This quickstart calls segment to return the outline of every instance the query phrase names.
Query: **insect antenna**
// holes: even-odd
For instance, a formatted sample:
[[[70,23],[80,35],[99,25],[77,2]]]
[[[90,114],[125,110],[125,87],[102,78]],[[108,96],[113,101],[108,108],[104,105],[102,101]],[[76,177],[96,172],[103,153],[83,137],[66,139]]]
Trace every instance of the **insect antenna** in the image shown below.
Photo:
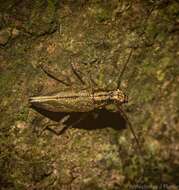
[[[133,50],[132,48],[127,59],[122,69],[118,79],[117,82],[117,88],[119,88],[121,84],[121,80],[123,76],[128,64],[133,52]]]
[[[128,125],[131,132],[136,142],[138,149],[139,154],[142,155],[142,150],[137,136],[136,135],[132,125],[124,111],[122,110],[120,106],[118,106],[119,111],[120,113],[127,123],[127,125]]]
[[[142,152],[140,144],[138,139],[133,128],[133,127],[126,114],[121,108],[119,105],[117,105],[119,110],[119,111],[127,123],[127,125],[128,125],[131,132],[136,142],[139,152],[140,155],[142,155]],[[121,71],[121,75],[120,73],[117,83],[117,88],[119,89],[121,84],[121,80],[124,74],[128,64],[132,56],[133,50],[132,48],[127,59]]]

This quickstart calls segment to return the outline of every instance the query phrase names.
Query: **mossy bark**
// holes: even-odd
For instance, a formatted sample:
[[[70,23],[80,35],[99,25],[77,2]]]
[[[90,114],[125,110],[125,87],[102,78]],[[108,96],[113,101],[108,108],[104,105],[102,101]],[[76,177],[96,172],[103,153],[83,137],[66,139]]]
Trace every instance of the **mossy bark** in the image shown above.
[[[178,148],[179,124],[179,62],[179,5],[178,1],[169,1],[165,0],[157,1],[144,0],[136,1],[102,1],[98,0],[86,1],[21,1],[15,0],[13,1],[0,2],[0,40],[4,43],[0,43],[0,116],[1,120],[0,127],[0,179],[1,189],[96,189],[123,189],[147,187],[151,189],[161,187],[177,189],[179,170],[178,164],[179,160]],[[120,131],[121,125],[128,125],[119,123],[119,130],[114,130],[113,126],[94,130],[89,130],[74,128],[67,130],[62,136],[57,136],[44,128],[47,122],[53,122],[49,119],[29,107],[28,98],[33,95],[41,95],[56,91],[62,91],[74,88],[80,89],[85,88],[106,89],[116,89],[121,71],[125,64],[131,51],[133,52],[120,82],[120,87],[129,97],[129,102],[122,107],[137,135],[141,146],[142,156],[138,154],[135,140],[128,128]],[[50,78],[38,66],[42,65],[60,79],[72,84],[73,86],[67,87]],[[73,64],[87,85],[83,86],[72,72],[71,64]],[[8,29],[8,39],[1,35]],[[95,87],[91,80],[95,81]]]

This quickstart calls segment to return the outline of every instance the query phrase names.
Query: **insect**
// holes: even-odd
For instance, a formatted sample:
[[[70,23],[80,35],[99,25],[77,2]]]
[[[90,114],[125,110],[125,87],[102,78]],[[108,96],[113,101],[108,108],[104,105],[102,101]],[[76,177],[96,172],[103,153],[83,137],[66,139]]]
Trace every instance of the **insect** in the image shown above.
[[[122,110],[120,107],[123,104],[128,102],[128,98],[119,88],[121,79],[124,72],[126,68],[130,58],[132,55],[132,50],[131,50],[127,60],[122,70],[118,80],[118,87],[116,90],[104,91],[84,90],[76,91],[78,90],[73,90],[62,92],[60,92],[45,96],[40,96],[32,97],[31,96],[29,100],[31,104],[44,109],[52,112],[73,113],[87,113],[92,112],[96,110],[103,109],[105,109],[106,106],[110,104],[114,104],[117,106],[120,113],[124,118],[127,122],[132,133],[138,145],[139,145],[139,143],[136,136],[131,124],[130,123],[126,115]],[[48,72],[43,68],[42,68],[45,73],[49,76],[56,80],[65,84],[65,82],[58,79]],[[75,70],[73,66],[72,69],[74,73],[81,82],[84,83],[77,72]]]
[[[69,91],[65,92],[56,93],[52,95],[48,96],[43,96],[31,97],[30,100],[31,103],[37,105],[35,106],[42,107],[50,111],[57,112],[87,112],[92,111],[96,109],[100,109],[105,107],[106,105],[115,103],[116,104],[122,104],[127,102],[128,98],[121,90],[117,89],[118,90],[112,91],[91,92],[85,90],[78,92]]]

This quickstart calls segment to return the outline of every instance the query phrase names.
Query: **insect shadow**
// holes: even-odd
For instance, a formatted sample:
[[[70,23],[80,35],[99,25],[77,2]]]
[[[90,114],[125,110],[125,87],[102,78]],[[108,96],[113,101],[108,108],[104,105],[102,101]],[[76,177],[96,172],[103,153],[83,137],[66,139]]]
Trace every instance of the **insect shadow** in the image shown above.
[[[69,116],[69,118],[63,123],[68,127],[64,127],[59,133],[51,128],[49,128],[49,124],[46,129],[51,130],[49,131],[56,133],[54,134],[60,135],[66,131],[69,127],[87,130],[92,130],[101,129],[109,127],[112,128],[117,131],[122,130],[127,128],[127,122],[123,116],[118,113],[120,112],[114,112],[104,109],[93,110],[93,111],[87,113],[79,112],[73,112],[69,113],[63,112],[54,112],[50,111],[31,105],[32,108],[42,115],[57,123],[61,121],[64,117]]]

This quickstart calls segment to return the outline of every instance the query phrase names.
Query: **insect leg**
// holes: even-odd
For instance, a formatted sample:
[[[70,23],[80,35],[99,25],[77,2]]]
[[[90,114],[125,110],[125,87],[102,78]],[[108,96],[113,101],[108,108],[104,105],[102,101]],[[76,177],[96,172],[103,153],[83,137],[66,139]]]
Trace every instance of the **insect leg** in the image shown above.
[[[85,112],[87,113],[83,113],[83,115],[77,120],[71,124],[70,125],[66,125],[58,134],[58,136],[63,134],[66,130],[74,127],[87,117],[89,114],[90,113]]]
[[[74,127],[87,117],[89,114],[90,113],[85,112],[87,113],[83,113],[81,117],[71,124],[65,126],[64,124],[63,128],[59,131],[58,131],[52,128],[52,126],[59,126],[61,124],[62,126],[65,121],[52,124],[47,124],[43,129],[41,133],[41,135],[43,131],[46,130],[47,130],[53,133],[58,136],[62,135],[67,129]],[[65,120],[68,120],[69,116],[68,118]]]
[[[86,83],[79,74],[76,69],[74,65],[74,64],[71,63],[71,67],[73,72],[78,79],[82,84],[83,85],[86,87],[83,89],[90,89],[88,88],[93,89],[92,87],[95,86],[97,86],[97,84],[92,77],[91,74],[88,76],[85,77],[89,79],[87,80],[90,81],[89,87],[87,83],[86,85]],[[83,75],[85,74],[81,72]]]
[[[39,66],[46,75],[51,78],[57,81],[58,82],[63,83],[61,84],[68,86],[72,86],[70,84],[56,77],[56,76],[46,69],[41,65]]]
[[[117,82],[117,88],[119,88],[121,83],[121,80],[126,69],[129,61],[132,55],[133,51],[133,50],[132,48],[127,59],[124,65],[123,69],[122,69]]]
[[[77,78],[82,84],[82,85],[86,85],[86,84],[82,78],[78,73],[73,63],[71,63],[71,67],[73,72]]]
[[[128,62],[129,62],[132,55],[133,50],[132,48],[127,59],[122,69],[120,74],[119,75],[118,79],[117,80],[117,89],[121,88],[120,87],[122,77],[127,67]],[[110,85],[111,84],[107,84],[106,89],[108,89]]]

